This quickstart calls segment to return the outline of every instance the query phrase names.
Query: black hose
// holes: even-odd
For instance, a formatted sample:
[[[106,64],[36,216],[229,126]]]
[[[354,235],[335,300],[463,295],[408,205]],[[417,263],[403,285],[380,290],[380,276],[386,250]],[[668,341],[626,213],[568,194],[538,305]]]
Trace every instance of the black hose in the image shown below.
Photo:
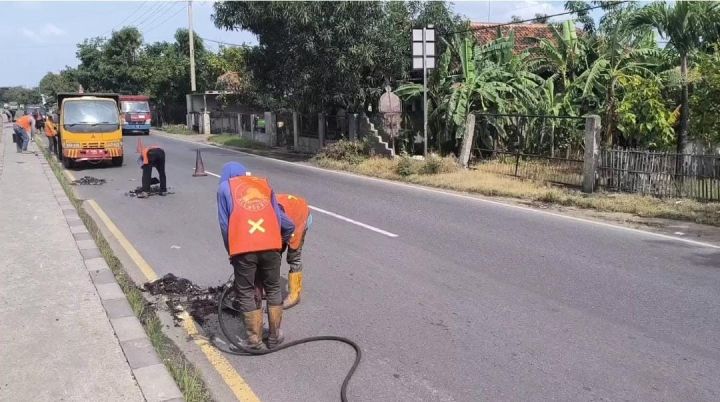
[[[221,332],[230,343],[242,352],[222,349],[215,345],[219,349],[226,353],[237,355],[250,355],[255,356],[264,355],[280,351],[297,345],[319,341],[335,341],[344,343],[350,345],[355,351],[355,361],[346,375],[341,386],[341,402],[347,402],[347,397],[346,393],[348,384],[351,378],[359,365],[361,358],[361,349],[355,342],[345,337],[333,336],[317,336],[304,338],[282,344],[274,348],[270,349],[257,350],[247,348],[238,342],[235,338],[230,336],[222,316],[225,298],[234,287],[226,285],[218,301],[218,319]]]

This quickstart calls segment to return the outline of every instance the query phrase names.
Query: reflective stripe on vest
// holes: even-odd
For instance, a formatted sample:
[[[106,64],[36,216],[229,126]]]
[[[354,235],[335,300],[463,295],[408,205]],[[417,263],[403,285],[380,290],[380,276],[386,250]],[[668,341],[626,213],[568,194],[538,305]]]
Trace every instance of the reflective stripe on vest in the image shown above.
[[[228,233],[229,252],[230,256],[253,252],[272,250],[280,250],[282,246],[280,223],[271,202],[272,189],[264,178],[250,176],[239,176],[228,179],[233,203],[233,208],[229,218]]]
[[[149,160],[148,155],[149,150],[154,149],[158,149],[159,147],[160,146],[152,145],[151,146],[144,148],[142,153],[143,159],[143,165],[145,165],[149,164]]]
[[[277,194],[277,202],[282,205],[287,216],[291,219],[295,226],[295,230],[291,239],[288,245],[291,249],[296,250],[301,246],[309,214],[309,209],[307,201],[304,198],[287,194]]]

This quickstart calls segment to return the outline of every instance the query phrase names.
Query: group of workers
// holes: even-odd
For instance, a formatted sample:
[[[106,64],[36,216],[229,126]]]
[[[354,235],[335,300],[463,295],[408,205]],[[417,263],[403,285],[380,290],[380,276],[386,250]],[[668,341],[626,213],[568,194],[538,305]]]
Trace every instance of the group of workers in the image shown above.
[[[38,131],[44,131],[49,143],[49,149],[51,153],[55,153],[57,148],[57,129],[50,114],[43,121],[41,126],[38,125],[40,120],[33,118],[33,116],[29,114],[25,114],[16,120],[13,125],[13,140],[16,144],[16,148],[18,153],[26,152],[32,135],[33,124]]]
[[[234,273],[234,286],[238,308],[242,312],[246,335],[243,346],[257,350],[264,349],[263,336],[262,295],[264,292],[267,305],[268,327],[267,348],[273,348],[283,342],[284,338],[280,329],[284,310],[297,305],[300,301],[303,283],[302,249],[307,231],[312,224],[312,217],[307,201],[299,196],[287,194],[275,194],[267,179],[251,175],[243,165],[237,162],[228,162],[223,168],[217,193],[218,219],[222,236]],[[145,198],[150,189],[152,168],[157,169],[160,179],[160,194],[167,192],[165,172],[165,152],[158,145],[140,148],[141,154],[137,161],[143,169],[142,190],[138,197]],[[288,295],[283,299],[280,280],[281,259],[284,252],[290,269],[288,276]]]

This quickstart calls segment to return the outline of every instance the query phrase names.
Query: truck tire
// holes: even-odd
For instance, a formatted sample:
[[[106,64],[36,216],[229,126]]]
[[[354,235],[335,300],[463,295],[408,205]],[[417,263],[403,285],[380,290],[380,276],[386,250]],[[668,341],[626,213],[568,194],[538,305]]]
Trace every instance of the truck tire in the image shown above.
[[[74,165],[74,163],[72,159],[67,157],[62,157],[62,162],[63,166],[67,169],[71,169]]]
[[[119,156],[121,157],[113,157],[112,160],[112,166],[117,167],[118,167],[122,166],[123,162],[123,156]]]

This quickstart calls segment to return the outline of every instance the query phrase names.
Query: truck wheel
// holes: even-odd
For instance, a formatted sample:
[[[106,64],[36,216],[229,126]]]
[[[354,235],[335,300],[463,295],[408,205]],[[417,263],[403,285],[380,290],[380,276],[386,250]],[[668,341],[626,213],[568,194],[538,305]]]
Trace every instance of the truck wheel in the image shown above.
[[[146,130],[148,131],[144,131],[144,135],[148,136],[150,134],[150,130]]]
[[[72,159],[67,157],[62,157],[62,162],[63,166],[67,169],[71,169],[72,168],[74,164]]]
[[[123,162],[123,156],[119,156],[121,157],[113,157],[112,160],[112,166],[118,167],[122,166]]]

